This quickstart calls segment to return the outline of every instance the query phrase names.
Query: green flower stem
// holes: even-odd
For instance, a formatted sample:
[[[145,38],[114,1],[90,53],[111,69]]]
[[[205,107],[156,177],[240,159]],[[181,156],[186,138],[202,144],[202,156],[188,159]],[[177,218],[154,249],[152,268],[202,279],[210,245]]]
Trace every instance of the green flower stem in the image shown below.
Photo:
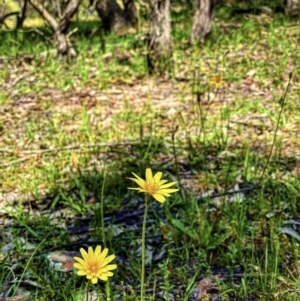
[[[89,287],[90,281],[87,282],[86,295],[86,301],[89,301]]]
[[[104,204],[104,191],[105,183],[107,172],[105,169],[104,173],[103,182],[101,190],[101,196],[100,209],[101,221],[101,225],[102,239],[104,247],[106,247],[105,226],[104,228],[104,208],[103,210]]]
[[[144,291],[145,273],[145,246],[146,244],[145,239],[146,227],[146,223],[149,206],[150,201],[150,197],[151,196],[147,195],[145,197],[145,208],[143,220],[142,233],[142,261],[141,280],[141,289],[140,300],[143,301],[144,299]]]

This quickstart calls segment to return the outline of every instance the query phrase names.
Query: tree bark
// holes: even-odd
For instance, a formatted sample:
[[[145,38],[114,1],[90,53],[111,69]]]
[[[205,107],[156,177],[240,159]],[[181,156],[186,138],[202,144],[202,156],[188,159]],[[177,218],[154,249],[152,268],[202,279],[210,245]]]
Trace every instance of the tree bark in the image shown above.
[[[172,48],[171,31],[170,8],[170,0],[149,0],[150,12],[150,30],[149,34],[148,55],[148,64],[149,72],[152,73],[157,70],[160,73],[164,72],[170,69],[171,65],[172,57]]]
[[[136,7],[134,4],[134,0],[123,0],[124,7],[124,11],[128,19],[132,26],[135,26],[138,22],[138,15]]]
[[[27,0],[24,0],[24,3],[22,7],[21,12],[18,17],[17,20],[17,24],[16,29],[21,28],[22,28],[23,24],[24,21],[26,17],[27,5],[28,4]],[[21,1],[19,1],[20,7],[21,5]]]
[[[191,34],[189,39],[189,43],[193,44],[194,43],[200,43],[204,41],[204,40],[211,31],[212,20],[213,20],[215,9],[216,4],[216,0],[196,0],[196,4],[193,24]]]
[[[59,22],[56,21],[54,17],[50,14],[44,6],[36,0],[28,0],[31,5],[38,11],[45,20],[49,23],[53,30],[56,37],[57,46],[58,52],[58,57],[64,60],[68,59],[76,56],[76,52],[72,46],[67,34],[67,30],[70,24],[71,20],[73,16],[77,10],[81,0],[70,0],[64,10],[61,17],[59,18]]]
[[[123,0],[124,5],[124,9],[123,11],[115,0],[95,0],[96,2],[95,8],[99,16],[102,21],[104,30],[110,32],[108,31],[116,30],[125,26],[135,26],[137,22],[137,11],[135,6],[132,0]]]

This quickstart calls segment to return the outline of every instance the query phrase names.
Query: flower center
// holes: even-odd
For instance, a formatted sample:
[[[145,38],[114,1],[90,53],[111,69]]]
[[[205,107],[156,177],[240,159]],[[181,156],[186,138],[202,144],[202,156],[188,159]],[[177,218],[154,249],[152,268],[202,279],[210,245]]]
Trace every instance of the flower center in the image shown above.
[[[90,263],[89,266],[89,272],[93,275],[95,275],[99,270],[99,265],[98,267],[97,263]]]
[[[157,183],[146,183],[145,188],[145,189],[148,193],[152,195],[152,194],[156,193],[159,187],[158,187]]]

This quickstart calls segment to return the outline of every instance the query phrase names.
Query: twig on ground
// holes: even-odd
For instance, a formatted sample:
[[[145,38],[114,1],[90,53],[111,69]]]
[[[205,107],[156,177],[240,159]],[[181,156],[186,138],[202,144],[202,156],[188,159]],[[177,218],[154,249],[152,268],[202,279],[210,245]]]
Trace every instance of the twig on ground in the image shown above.
[[[120,146],[129,145],[137,145],[141,143],[139,142],[130,141],[127,141],[123,142],[116,142],[100,143],[96,144],[78,145],[71,145],[63,147],[50,149],[24,150],[18,149],[0,148],[0,152],[7,153],[14,153],[18,152],[20,154],[34,154],[45,153],[62,151],[67,150],[82,149],[86,148],[103,147],[110,147],[117,146],[122,145]]]
[[[24,162],[25,161],[29,159],[29,157],[24,157],[22,158],[8,162],[1,164],[0,163],[0,168],[2,168],[10,166],[16,163]]]

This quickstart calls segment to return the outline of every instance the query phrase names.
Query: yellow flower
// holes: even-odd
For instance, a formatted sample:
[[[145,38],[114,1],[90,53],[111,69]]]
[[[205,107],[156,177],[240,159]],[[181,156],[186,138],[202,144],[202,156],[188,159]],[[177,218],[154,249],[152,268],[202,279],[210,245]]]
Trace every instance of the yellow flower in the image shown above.
[[[80,252],[83,258],[75,257],[74,256],[74,260],[78,261],[78,263],[74,263],[74,267],[79,270],[76,275],[84,276],[88,279],[92,281],[93,285],[97,283],[99,279],[105,281],[109,279],[107,278],[113,276],[113,272],[109,272],[117,268],[117,264],[109,264],[114,258],[115,260],[115,255],[111,255],[107,257],[108,250],[106,247],[101,253],[101,246],[97,245],[94,252],[92,247],[89,247],[87,252],[82,248],[80,248]]]
[[[129,187],[129,189],[138,190],[139,192],[143,192],[149,195],[150,195],[159,202],[163,203],[165,200],[165,196],[169,197],[171,192],[172,193],[173,193],[179,190],[177,189],[170,189],[168,188],[177,183],[173,182],[167,183],[167,180],[161,180],[162,172],[157,172],[153,177],[152,173],[152,169],[148,168],[146,170],[146,180],[144,180],[138,176],[136,174],[132,173],[135,177],[136,178],[128,178],[135,182],[141,187],[139,188],[133,188]]]
[[[211,85],[215,86],[215,88],[220,88],[223,84],[224,80],[222,75],[220,74],[216,74],[210,77],[210,81],[209,81]]]

